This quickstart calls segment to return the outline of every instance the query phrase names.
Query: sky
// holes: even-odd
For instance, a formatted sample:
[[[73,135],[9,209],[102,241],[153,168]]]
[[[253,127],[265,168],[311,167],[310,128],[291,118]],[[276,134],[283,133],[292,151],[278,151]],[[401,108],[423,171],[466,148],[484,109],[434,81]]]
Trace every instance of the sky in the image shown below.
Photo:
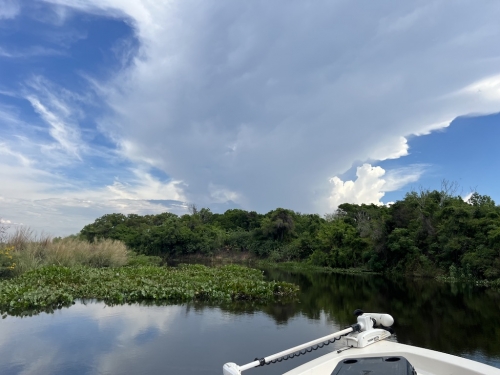
[[[0,0],[0,223],[11,228],[28,227],[35,231],[58,236],[75,233],[104,214],[118,212],[126,214],[186,213],[190,203],[219,213],[234,207],[264,213],[279,206],[306,213],[328,214],[343,202],[386,204],[402,198],[409,190],[440,189],[443,179],[457,186],[456,193],[464,197],[476,190],[500,202],[498,169],[500,154],[496,144],[500,134],[500,1],[430,1],[287,0],[240,2],[225,0]]]

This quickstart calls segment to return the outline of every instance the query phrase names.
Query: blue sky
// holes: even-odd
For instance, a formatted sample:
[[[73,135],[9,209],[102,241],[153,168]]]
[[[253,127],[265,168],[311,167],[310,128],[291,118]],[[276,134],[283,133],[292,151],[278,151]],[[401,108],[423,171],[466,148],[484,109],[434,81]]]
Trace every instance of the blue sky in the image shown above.
[[[498,142],[500,138],[500,113],[491,115],[459,117],[453,120],[448,127],[436,130],[427,135],[408,137],[408,155],[395,159],[380,161],[372,161],[371,167],[380,167],[386,172],[380,179],[386,179],[390,182],[395,182],[396,186],[389,186],[389,190],[381,189],[384,195],[381,201],[387,203],[402,199],[408,191],[433,190],[440,190],[444,188],[443,183],[453,187],[454,194],[466,199],[473,191],[490,196],[500,204],[500,191],[498,187],[500,179],[496,169],[500,162],[500,151],[498,147]],[[356,161],[349,170],[340,176],[342,180],[357,182],[356,172],[362,161]],[[410,180],[406,183],[397,183],[404,182],[404,177]]]
[[[498,144],[500,137],[500,114],[477,117],[461,117],[454,120],[449,127],[436,131],[427,136],[415,137],[409,140],[409,155],[404,158],[382,162],[380,166],[388,170],[392,170],[410,165],[421,165],[424,171],[418,180],[397,190],[386,194],[384,201],[401,199],[408,190],[414,189],[418,191],[420,188],[433,190],[434,189],[440,190],[443,179],[447,180],[449,184],[455,184],[456,194],[466,198],[472,191],[491,196],[499,205],[500,201],[500,179],[497,169],[500,164],[500,151]]]
[[[149,214],[167,211],[183,214],[190,202],[219,212],[234,206],[264,212],[279,206],[303,212],[328,213],[344,202],[382,204],[402,198],[408,190],[422,188],[439,189],[442,179],[458,183],[457,193],[466,196],[473,188],[500,201],[497,172],[500,99],[500,3],[486,0],[479,8],[476,2],[422,1],[415,3],[385,0],[368,4],[358,1],[277,1],[273,2],[104,0],[40,0],[34,1],[0,0],[0,177],[0,219],[13,229],[22,225],[59,236],[74,233],[103,214],[114,212]]]

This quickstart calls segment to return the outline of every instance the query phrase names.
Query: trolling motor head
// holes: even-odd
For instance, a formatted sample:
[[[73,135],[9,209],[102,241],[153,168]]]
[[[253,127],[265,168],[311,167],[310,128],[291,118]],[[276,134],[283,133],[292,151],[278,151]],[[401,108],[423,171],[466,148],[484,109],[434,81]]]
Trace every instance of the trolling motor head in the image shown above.
[[[364,313],[362,310],[358,309],[354,311],[354,315],[357,317],[357,321],[360,326],[358,331],[365,331],[373,328],[374,327],[389,328],[394,324],[394,320],[392,316],[388,314],[376,313]]]
[[[353,313],[357,318],[357,323],[352,326],[353,331],[357,332],[346,338],[348,345],[354,347],[361,348],[372,344],[388,337],[392,334],[392,330],[390,327],[394,324],[394,320],[392,316],[388,314],[374,313],[364,313],[362,310],[358,309]]]

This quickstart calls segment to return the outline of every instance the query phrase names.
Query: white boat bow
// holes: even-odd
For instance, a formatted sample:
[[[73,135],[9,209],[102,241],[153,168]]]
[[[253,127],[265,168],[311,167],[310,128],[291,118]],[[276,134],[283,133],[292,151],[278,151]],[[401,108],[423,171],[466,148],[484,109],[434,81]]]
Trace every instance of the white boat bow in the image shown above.
[[[285,375],[352,375],[356,374],[383,375],[473,375],[500,375],[500,369],[482,363],[440,352],[385,340],[391,336],[390,327],[394,321],[390,314],[366,313],[356,309],[357,323],[341,331],[332,334],[254,361],[242,366],[232,363],[226,363],[223,367],[223,375],[239,375],[246,370],[267,364],[274,363],[287,356],[293,357],[309,348],[322,343],[330,343],[345,336],[347,346],[306,363],[284,374]]]

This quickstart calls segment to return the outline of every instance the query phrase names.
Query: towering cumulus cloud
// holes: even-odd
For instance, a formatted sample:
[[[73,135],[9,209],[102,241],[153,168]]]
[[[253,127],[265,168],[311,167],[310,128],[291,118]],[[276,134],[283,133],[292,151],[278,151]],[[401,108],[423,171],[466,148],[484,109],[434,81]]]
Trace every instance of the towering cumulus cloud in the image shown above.
[[[186,194],[189,200],[209,204],[216,185],[252,208],[265,210],[279,205],[309,211],[323,207],[328,195],[328,179],[347,170],[354,160],[397,158],[407,153],[406,135],[425,133],[448,123],[458,115],[499,110],[500,106],[493,93],[499,89],[491,84],[499,73],[497,39],[499,32],[500,3],[490,2],[479,9],[472,0],[458,3],[426,1],[415,4],[385,1],[370,4],[344,1],[293,2],[161,1],[78,1],[79,10],[130,18],[141,46],[133,64],[114,78],[103,96],[116,113],[108,122],[108,130],[124,144],[132,144],[133,148],[123,147],[122,152],[130,159],[150,160],[154,165],[187,184]]]
[[[343,182],[339,177],[333,177],[330,181],[333,186],[331,195],[329,198],[331,208],[336,208],[339,204],[348,203],[381,204],[380,200],[384,194],[382,190],[386,182],[385,180],[380,178],[385,174],[385,170],[380,167],[373,167],[367,163],[362,166],[357,168],[357,181],[347,181]]]
[[[329,203],[329,209],[336,210],[341,203],[370,204],[374,204],[379,205],[383,204],[381,200],[385,192],[397,190],[407,184],[417,181],[425,170],[425,166],[421,165],[411,165],[407,167],[392,170],[387,173],[384,169],[378,166],[374,167],[369,164],[364,164],[357,168],[356,177],[355,181],[349,180],[345,182],[336,176],[330,179],[331,186],[331,193],[328,199]]]

